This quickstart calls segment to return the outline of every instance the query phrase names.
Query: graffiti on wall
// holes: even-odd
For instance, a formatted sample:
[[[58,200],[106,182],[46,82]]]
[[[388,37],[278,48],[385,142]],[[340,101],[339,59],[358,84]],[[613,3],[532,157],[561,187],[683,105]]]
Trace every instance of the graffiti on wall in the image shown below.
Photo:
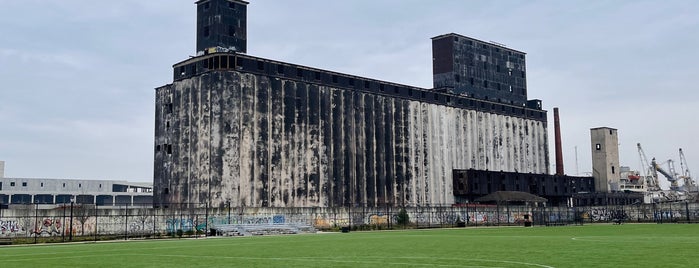
[[[7,235],[15,233],[19,233],[23,232],[23,228],[22,227],[17,221],[11,220],[0,220],[0,235]]]
[[[148,232],[153,230],[153,224],[152,220],[146,220],[148,221],[138,222],[130,222],[129,225],[129,231],[138,233],[139,232]]]
[[[588,211],[582,213],[582,218],[587,220],[594,221],[610,221],[615,219],[619,219],[626,220],[630,218],[625,211],[620,209],[597,208],[593,208]]]
[[[670,211],[672,210],[669,210],[665,211],[655,211],[653,215],[654,220],[657,221],[667,220],[675,218],[680,218],[682,217],[681,213]]]
[[[202,218],[191,218],[187,217],[177,218],[171,218],[166,220],[166,231],[173,232],[178,230],[189,231],[198,230],[204,232],[208,225],[214,226],[218,224],[246,224],[250,225],[261,224],[280,224],[289,223],[285,215],[257,216],[244,216],[234,215],[229,218],[228,216],[210,216],[208,219],[208,223]]]
[[[33,232],[34,235],[43,236],[54,236],[60,234],[63,227],[63,225],[60,218],[44,218],[41,222],[36,228]]]
[[[19,221],[13,220],[0,220],[0,236],[19,235],[53,236],[60,235],[64,228],[62,220],[59,218],[44,218],[34,222],[27,219],[23,220],[27,226],[26,229]],[[77,231],[82,229],[78,228],[73,228]],[[66,229],[66,234],[69,232]]]
[[[71,233],[74,235],[87,235],[94,234],[95,230],[96,220],[94,217],[86,218],[82,221],[77,219],[73,219],[72,229],[70,225],[70,220],[66,220],[66,225],[64,229],[65,231],[65,235],[69,235]]]
[[[343,217],[344,218],[335,218],[337,217],[330,218],[316,217],[313,222],[313,225],[317,227],[325,228],[339,226],[348,226],[350,223],[348,219]]]
[[[388,224],[388,218],[390,218],[386,215],[371,215],[367,218],[369,219],[368,224],[376,225],[387,224]]]

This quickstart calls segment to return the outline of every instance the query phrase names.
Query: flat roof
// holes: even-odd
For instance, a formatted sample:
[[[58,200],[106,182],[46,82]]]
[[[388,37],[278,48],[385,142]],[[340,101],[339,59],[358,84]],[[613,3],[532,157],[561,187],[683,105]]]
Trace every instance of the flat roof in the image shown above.
[[[248,4],[250,3],[245,1],[239,0],[228,0],[226,1],[232,2],[236,2],[247,5]],[[197,3],[197,5],[203,2],[211,1],[209,0],[199,0],[195,2],[196,5]]]
[[[462,35],[455,33],[446,33],[448,34],[444,34],[436,36],[431,38],[432,40],[445,38],[448,37],[457,37],[467,39],[473,41],[484,43],[506,50],[524,54],[526,55],[526,52],[523,52],[518,50],[512,49],[502,44],[493,42],[494,41],[485,41],[470,37]]]
[[[124,180],[110,180],[88,179],[73,179],[51,178],[30,178],[8,177],[3,177],[2,180],[6,180],[11,181],[9,180],[26,181],[54,181],[59,182],[57,181],[68,182],[90,182],[103,183],[120,184],[132,186],[145,187],[153,187],[153,183],[149,182],[131,182]]]
[[[595,130],[604,129],[617,130],[617,129],[609,127],[595,127],[597,128],[592,128],[589,130]]]

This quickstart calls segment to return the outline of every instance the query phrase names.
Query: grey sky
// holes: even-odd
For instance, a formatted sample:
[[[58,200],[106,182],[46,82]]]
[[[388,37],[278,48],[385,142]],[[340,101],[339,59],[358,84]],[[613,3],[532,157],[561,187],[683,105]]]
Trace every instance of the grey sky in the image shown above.
[[[487,41],[495,41],[527,53],[528,97],[541,99],[549,113],[551,164],[554,171],[552,107],[560,107],[566,172],[575,175],[575,145],[578,149],[579,174],[591,171],[589,128],[607,126],[619,129],[621,163],[636,169],[640,166],[636,143],[641,142],[648,157],[678,160],[677,149],[683,147],[692,170],[699,172],[699,142],[695,137],[699,131],[699,94],[694,79],[699,73],[699,2],[693,1],[391,1],[351,1],[251,0],[248,9],[248,51],[251,55],[428,88],[432,86],[430,37],[452,32]],[[152,180],[154,88],[172,81],[171,65],[195,54],[195,1],[148,0],[93,1],[89,0],[1,0],[0,17],[0,160],[6,160],[6,177],[31,177]]]

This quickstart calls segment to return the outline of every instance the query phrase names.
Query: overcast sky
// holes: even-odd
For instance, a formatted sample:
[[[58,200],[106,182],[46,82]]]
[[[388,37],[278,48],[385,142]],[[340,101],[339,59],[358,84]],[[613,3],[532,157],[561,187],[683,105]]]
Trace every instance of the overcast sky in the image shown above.
[[[452,32],[487,41],[494,41],[526,53],[529,99],[543,99],[544,109],[549,110],[550,171],[554,172],[553,107],[560,107],[566,174],[583,174],[591,170],[589,128],[603,126],[618,128],[621,164],[638,170],[640,163],[636,143],[640,142],[649,158],[679,161],[678,148],[683,148],[691,169],[699,173],[699,92],[696,81],[699,74],[699,1],[429,1],[419,0],[369,1],[251,0],[248,9],[248,54],[261,57],[427,88],[432,88],[431,37]],[[17,177],[152,180],[153,160],[154,88],[172,82],[171,65],[195,54],[196,10],[192,0],[130,0],[108,1],[80,0],[0,0],[0,160],[6,161],[5,177]]]

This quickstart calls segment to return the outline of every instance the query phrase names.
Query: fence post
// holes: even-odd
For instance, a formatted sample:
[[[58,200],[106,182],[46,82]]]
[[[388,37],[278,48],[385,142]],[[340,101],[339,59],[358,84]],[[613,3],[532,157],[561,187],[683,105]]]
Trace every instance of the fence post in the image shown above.
[[[125,235],[124,233],[125,240],[128,240],[128,203],[127,201],[125,208]]]
[[[66,205],[64,202],[62,207],[63,209],[63,213],[62,228],[62,242],[65,242],[65,234],[66,220],[65,222],[66,216]]]
[[[352,227],[352,221],[351,208],[351,204],[348,204],[348,218],[349,228],[351,231]]]
[[[208,228],[208,203],[209,205],[208,200],[207,203],[205,205],[205,228],[204,232],[205,236],[208,236],[209,229]],[[228,213],[229,225],[230,223],[230,201],[228,201],[228,207],[229,215]]]
[[[34,244],[38,243],[37,242],[38,235],[39,233],[37,229],[38,215],[38,204],[39,206],[38,200],[35,200],[35,218],[34,235]]]
[[[74,197],[71,197],[70,217],[69,240],[72,241],[73,239],[73,213]]]
[[[470,223],[469,205],[471,203],[466,203],[466,225],[467,227]]]
[[[428,228],[432,227],[431,226],[432,210],[433,212],[432,207],[431,205],[430,207],[428,203]]]
[[[497,226],[500,226],[500,208],[499,206],[500,202],[496,202],[496,212],[497,222]]]
[[[155,240],[156,236],[156,228],[157,212],[156,207],[153,207],[153,237]],[[162,207],[163,206],[159,206],[158,208]]]
[[[95,227],[94,238],[95,242],[97,241],[98,225],[98,206],[96,201],[95,204],[95,208],[94,212],[95,220]]]

